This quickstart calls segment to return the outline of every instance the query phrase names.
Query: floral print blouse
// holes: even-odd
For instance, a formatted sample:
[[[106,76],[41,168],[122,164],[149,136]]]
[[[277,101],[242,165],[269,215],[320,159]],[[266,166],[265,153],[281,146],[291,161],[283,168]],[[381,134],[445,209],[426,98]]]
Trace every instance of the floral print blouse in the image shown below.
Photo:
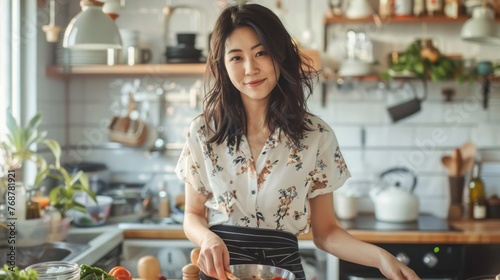
[[[337,139],[331,127],[318,117],[309,115],[304,119],[313,130],[306,133],[299,146],[293,145],[283,133],[277,130],[269,137],[256,161],[252,158],[247,140],[244,135],[238,150],[235,146],[208,144],[209,132],[203,117],[196,118],[192,123],[187,133],[187,140],[176,168],[177,176],[189,186],[208,197],[205,205],[208,209],[208,226],[222,224],[269,229],[284,231],[297,235],[310,231],[310,212],[309,199],[333,191],[341,186],[350,175],[338,145]]]

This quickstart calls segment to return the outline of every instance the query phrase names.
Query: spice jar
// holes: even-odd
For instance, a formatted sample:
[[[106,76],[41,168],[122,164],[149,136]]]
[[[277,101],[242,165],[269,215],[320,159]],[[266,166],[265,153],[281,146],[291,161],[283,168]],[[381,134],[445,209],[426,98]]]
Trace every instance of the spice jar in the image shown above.
[[[442,15],[443,13],[444,7],[443,0],[427,0],[426,3],[426,8],[428,15],[433,16],[438,15]]]
[[[31,269],[35,270],[38,274],[37,280],[80,280],[80,268],[78,264],[69,262],[59,261],[50,261],[31,265],[25,269]]]
[[[493,196],[487,199],[487,214],[488,218],[499,219],[500,219],[500,198],[495,195],[493,195]]]

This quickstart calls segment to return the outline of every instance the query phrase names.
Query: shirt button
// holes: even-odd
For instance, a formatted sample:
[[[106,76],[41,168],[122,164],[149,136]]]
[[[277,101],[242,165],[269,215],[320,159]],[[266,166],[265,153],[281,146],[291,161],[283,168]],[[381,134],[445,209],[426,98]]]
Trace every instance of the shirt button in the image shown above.
[[[255,194],[255,190],[252,190],[251,193],[254,194]]]

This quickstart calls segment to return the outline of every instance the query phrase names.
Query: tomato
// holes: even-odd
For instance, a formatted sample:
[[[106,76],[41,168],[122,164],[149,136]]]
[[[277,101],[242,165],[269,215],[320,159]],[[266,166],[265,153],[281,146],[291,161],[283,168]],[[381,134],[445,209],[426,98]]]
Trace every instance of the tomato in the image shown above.
[[[117,280],[132,280],[132,276],[131,274],[125,267],[121,266],[116,266],[109,271],[109,275],[113,276]]]

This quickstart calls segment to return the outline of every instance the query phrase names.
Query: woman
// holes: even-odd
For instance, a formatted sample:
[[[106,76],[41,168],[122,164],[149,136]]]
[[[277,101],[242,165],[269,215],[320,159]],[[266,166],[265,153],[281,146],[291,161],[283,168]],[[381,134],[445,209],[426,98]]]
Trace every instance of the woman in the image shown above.
[[[205,101],[203,114],[192,122],[187,135],[187,141],[176,169],[177,174],[185,183],[186,202],[184,228],[187,237],[201,248],[197,265],[206,276],[224,280],[230,264],[257,263],[281,267],[292,271],[298,279],[305,279],[299,256],[296,236],[311,231],[317,247],[348,261],[379,268],[386,277],[392,279],[418,279],[414,272],[383,249],[357,240],[337,225],[333,208],[333,191],[341,186],[350,176],[332,130],[324,121],[308,112],[306,108],[306,98],[312,91],[314,70],[299,52],[291,37],[275,14],[265,7],[255,4],[231,6],[223,10],[217,21],[212,35],[208,66],[212,84]]]

